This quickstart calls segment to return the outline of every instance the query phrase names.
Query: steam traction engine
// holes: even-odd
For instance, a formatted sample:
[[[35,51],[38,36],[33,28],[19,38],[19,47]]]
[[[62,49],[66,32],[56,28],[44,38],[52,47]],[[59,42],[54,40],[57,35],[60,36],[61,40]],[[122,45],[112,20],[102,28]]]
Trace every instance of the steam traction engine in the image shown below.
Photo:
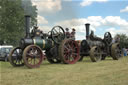
[[[62,62],[66,64],[72,64],[76,63],[79,59],[79,47],[77,43],[74,40],[70,39],[66,39],[65,37],[65,33],[64,29],[60,26],[56,26],[52,28],[52,29],[48,34],[40,33],[41,32],[37,30],[31,33],[29,32],[30,26],[30,16],[25,16],[25,23],[26,35],[25,37],[21,39],[19,47],[14,48],[11,52],[10,55],[9,60],[11,64],[15,67],[22,66],[25,64],[28,68],[34,68],[39,67],[42,62],[44,58],[44,52],[45,52],[47,60],[51,63],[60,63]]]
[[[90,34],[89,31],[89,25],[91,24],[85,24],[86,30],[86,40],[82,40],[80,46],[80,57],[81,55],[80,62],[83,58],[83,56],[90,56],[90,59],[94,62],[101,61],[99,60],[104,60],[106,56],[111,56],[114,60],[118,60],[121,56],[121,49],[119,43],[112,43],[112,37],[110,33],[111,32],[106,32],[104,35],[104,39],[102,39],[100,38],[95,36],[92,30]]]

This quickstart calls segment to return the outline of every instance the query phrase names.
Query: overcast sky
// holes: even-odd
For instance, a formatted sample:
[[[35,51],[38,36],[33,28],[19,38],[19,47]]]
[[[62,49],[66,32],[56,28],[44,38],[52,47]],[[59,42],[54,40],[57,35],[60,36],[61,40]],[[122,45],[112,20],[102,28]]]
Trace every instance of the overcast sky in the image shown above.
[[[62,26],[64,28],[68,27],[70,30],[70,32],[73,27],[76,29],[76,39],[79,40],[85,39],[85,28],[84,24],[89,23],[91,24],[90,29],[94,31],[95,33],[95,35],[102,37],[104,36],[104,33],[110,31],[113,36],[117,33],[124,33],[128,35],[128,1],[126,0],[32,0],[33,5],[37,5],[38,13],[38,24],[39,28],[43,30],[45,32],[47,32],[51,30],[53,26],[58,25]]]

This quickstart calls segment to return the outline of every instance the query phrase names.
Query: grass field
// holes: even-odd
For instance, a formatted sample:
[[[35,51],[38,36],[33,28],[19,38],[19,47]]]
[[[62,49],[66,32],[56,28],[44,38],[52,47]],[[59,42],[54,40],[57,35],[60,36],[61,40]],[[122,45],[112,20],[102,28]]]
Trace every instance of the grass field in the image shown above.
[[[109,58],[104,61],[99,62],[95,63],[91,62],[89,58],[84,58],[84,60],[75,64],[71,65],[59,64],[49,64],[47,61],[43,62],[40,68],[33,69],[29,69],[26,67],[25,66],[21,67],[13,67],[7,62],[0,62],[0,85],[128,85],[128,57],[125,57],[117,61],[110,58]]]

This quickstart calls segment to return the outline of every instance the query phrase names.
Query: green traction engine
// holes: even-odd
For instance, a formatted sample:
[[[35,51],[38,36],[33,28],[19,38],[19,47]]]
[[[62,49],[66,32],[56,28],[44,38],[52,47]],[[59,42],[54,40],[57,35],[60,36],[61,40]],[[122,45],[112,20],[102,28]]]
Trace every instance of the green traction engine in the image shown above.
[[[20,42],[19,47],[14,48],[10,53],[9,60],[12,66],[17,67],[26,65],[29,68],[35,68],[39,67],[42,62],[45,58],[51,63],[59,63],[72,64],[76,63],[79,59],[79,47],[77,43],[77,42],[72,39],[66,39],[65,37],[65,33],[64,29],[60,26],[57,26],[53,27],[51,31],[47,33],[43,33],[43,32],[37,29],[37,27],[30,32],[30,16],[26,15],[28,16],[25,16],[25,24],[26,36],[20,40]]]

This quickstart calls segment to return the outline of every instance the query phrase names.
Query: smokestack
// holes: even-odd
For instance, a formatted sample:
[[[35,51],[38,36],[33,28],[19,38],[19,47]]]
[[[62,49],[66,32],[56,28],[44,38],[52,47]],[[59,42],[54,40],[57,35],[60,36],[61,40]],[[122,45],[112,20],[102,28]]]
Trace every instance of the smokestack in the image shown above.
[[[89,37],[89,28],[90,24],[88,22],[86,25],[85,23],[86,33],[86,39],[90,38]]]
[[[29,38],[30,36],[30,17],[31,16],[27,15],[25,17],[25,24],[26,36],[24,37]]]

